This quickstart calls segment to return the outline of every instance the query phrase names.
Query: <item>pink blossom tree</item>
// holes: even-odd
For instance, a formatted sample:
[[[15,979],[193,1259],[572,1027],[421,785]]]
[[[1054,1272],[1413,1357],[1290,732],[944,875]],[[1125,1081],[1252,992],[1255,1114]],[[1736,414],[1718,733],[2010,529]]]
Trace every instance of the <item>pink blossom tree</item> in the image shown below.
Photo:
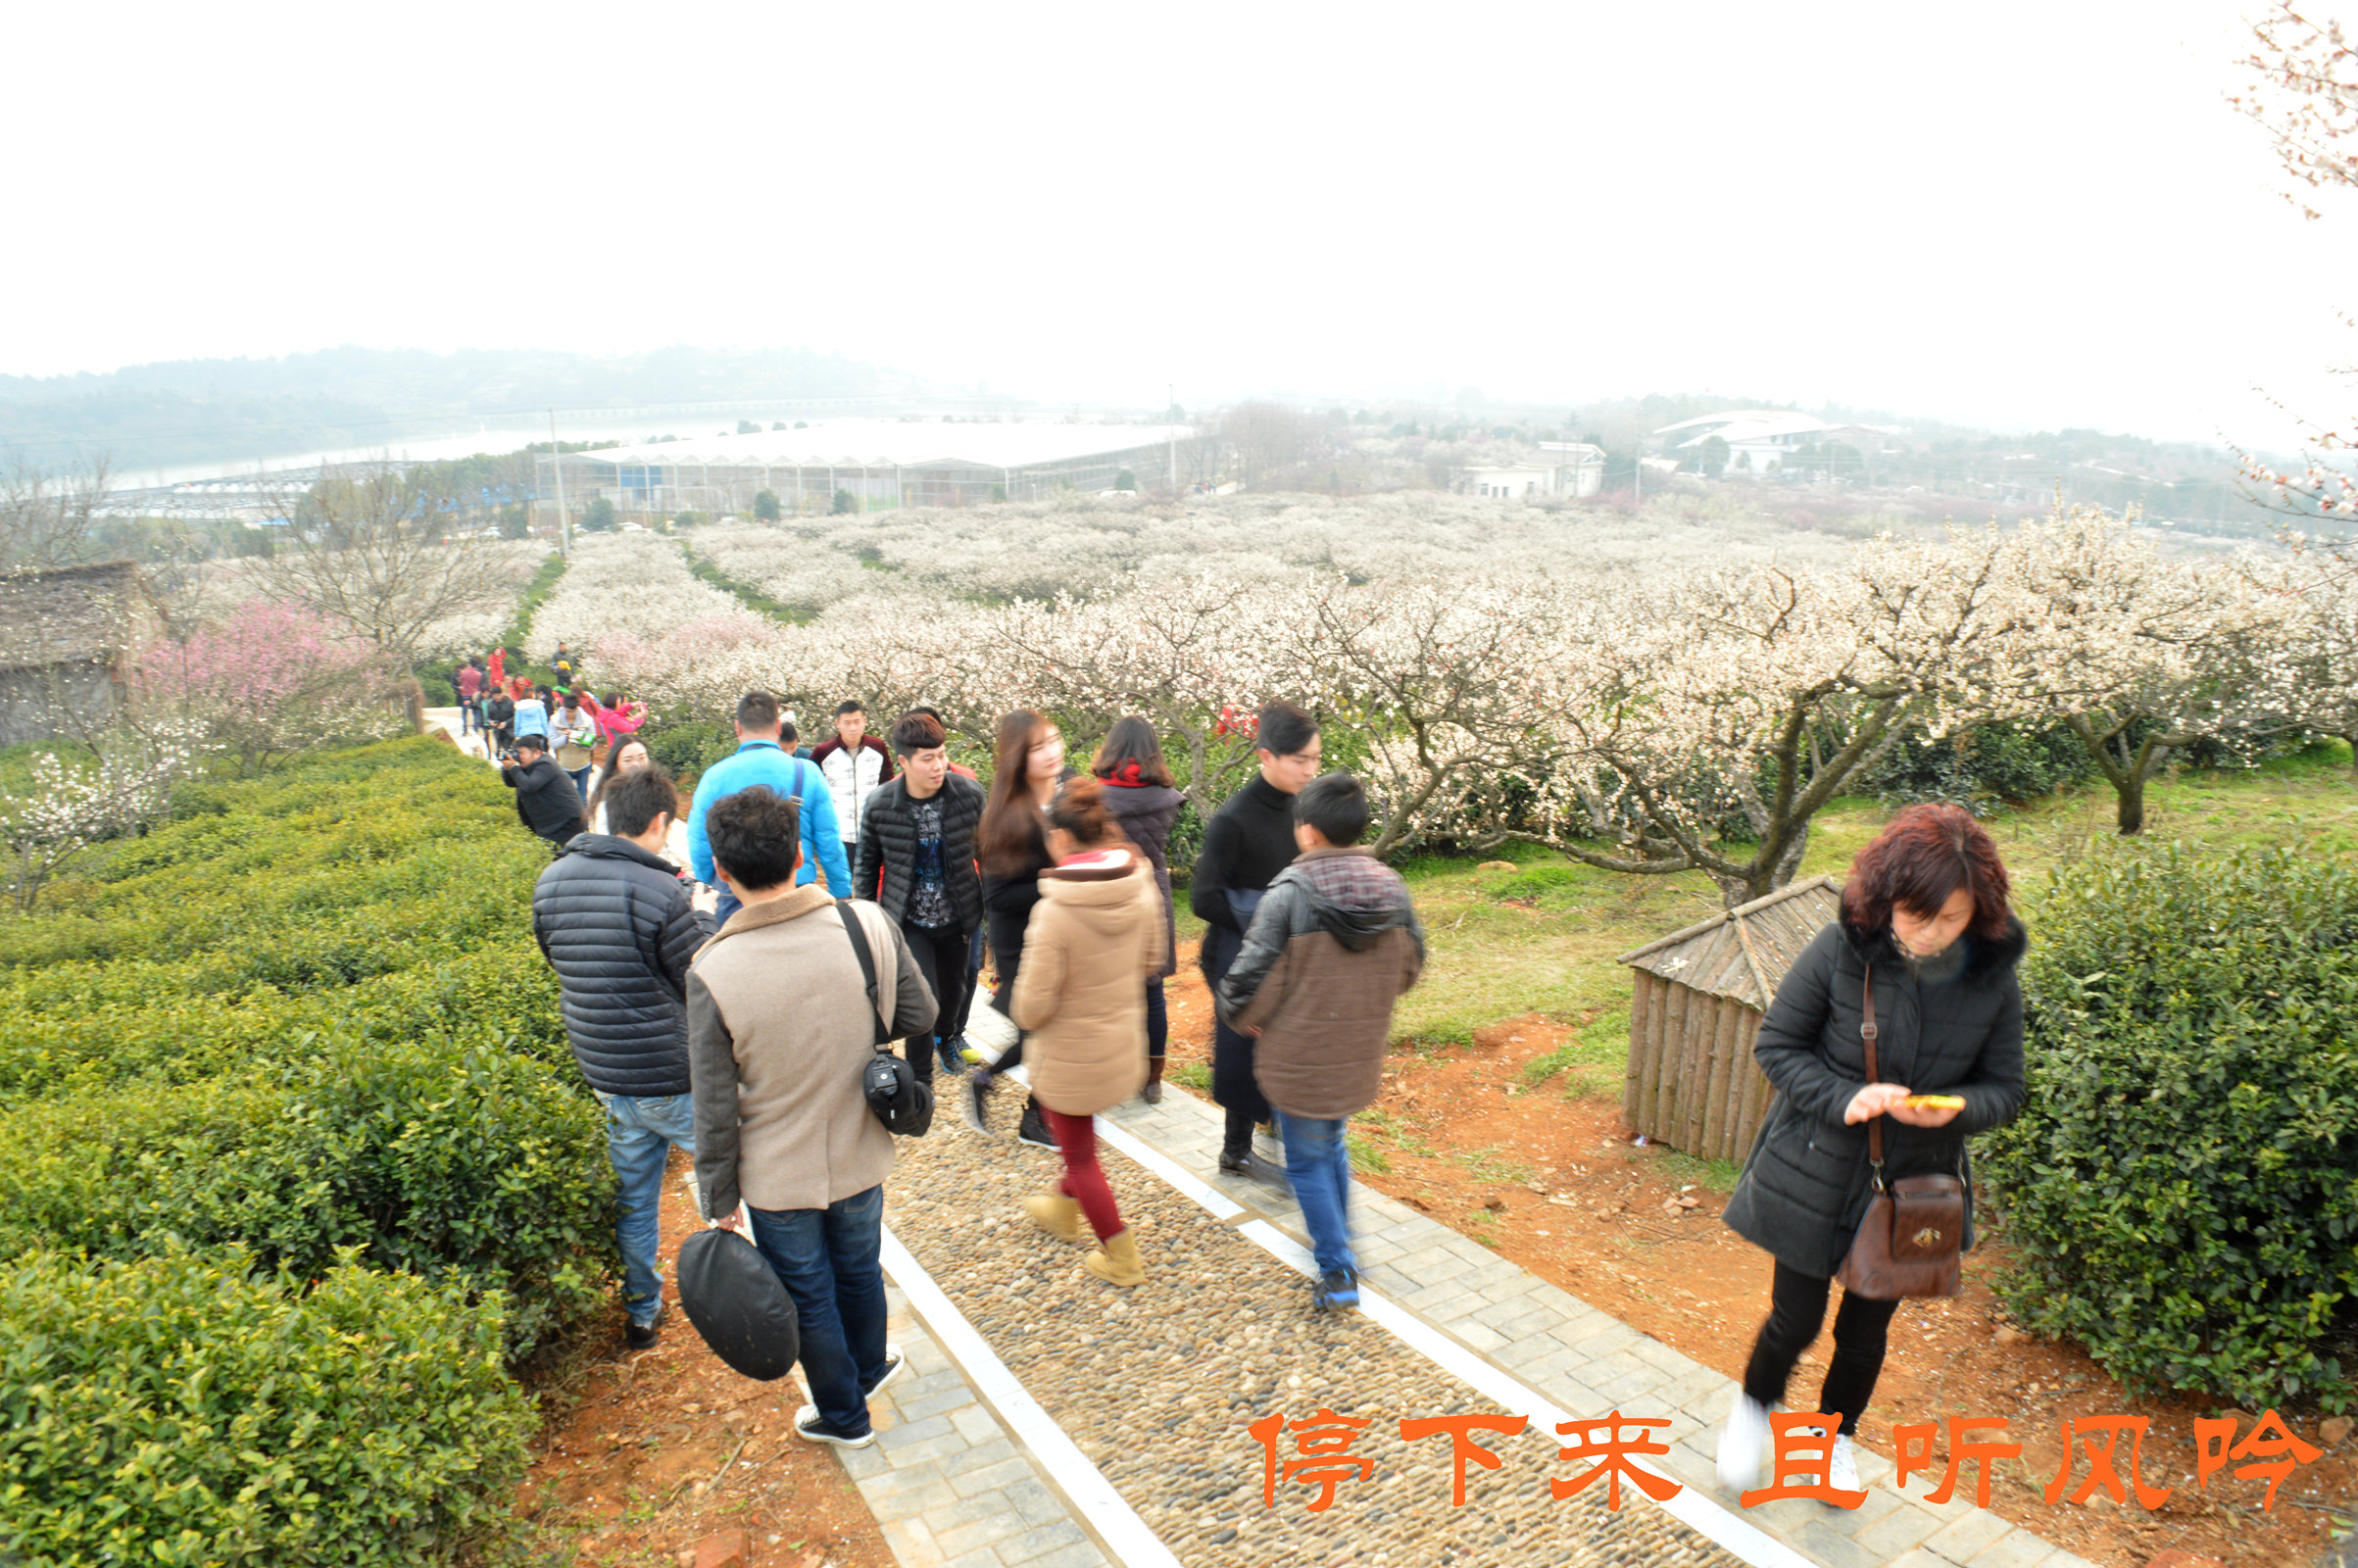
[[[251,601],[179,642],[164,642],[150,652],[137,670],[138,707],[153,717],[199,725],[215,744],[236,757],[249,773],[271,758],[321,745],[379,738],[403,727],[393,684],[402,672],[391,655],[348,633],[319,613],[288,605]]]

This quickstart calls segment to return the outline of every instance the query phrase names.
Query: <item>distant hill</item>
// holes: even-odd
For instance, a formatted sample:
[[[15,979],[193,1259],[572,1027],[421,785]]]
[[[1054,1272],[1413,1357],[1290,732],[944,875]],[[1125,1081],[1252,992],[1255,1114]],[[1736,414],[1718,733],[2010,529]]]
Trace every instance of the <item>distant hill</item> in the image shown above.
[[[264,457],[403,439],[449,418],[532,415],[545,408],[642,407],[686,403],[923,394],[928,385],[919,378],[842,358],[790,351],[734,352],[679,347],[615,358],[542,351],[473,350],[445,355],[344,347],[275,359],[180,361],[129,367],[112,372],[40,378],[0,375],[0,466],[58,466],[84,454],[107,454],[120,468]]]

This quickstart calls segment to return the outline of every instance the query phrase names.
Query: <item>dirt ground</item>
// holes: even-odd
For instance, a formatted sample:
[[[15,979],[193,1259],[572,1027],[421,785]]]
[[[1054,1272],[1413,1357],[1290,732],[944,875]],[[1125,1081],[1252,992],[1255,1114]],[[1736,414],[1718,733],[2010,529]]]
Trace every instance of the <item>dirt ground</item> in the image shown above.
[[[673,1264],[680,1240],[701,1226],[681,1183],[687,1164],[676,1152],[664,1186],[663,1225],[667,1318],[655,1348],[629,1351],[617,1308],[609,1338],[593,1348],[578,1386],[548,1396],[556,1414],[519,1496],[519,1509],[559,1562],[669,1568],[706,1537],[739,1529],[747,1533],[761,1568],[895,1568],[895,1559],[859,1493],[830,1449],[795,1438],[790,1425],[806,1395],[795,1376],[766,1385],[742,1378],[711,1353],[677,1305]]]
[[[1619,1120],[1619,1083],[1589,1067],[1587,1093],[1568,1094],[1564,1078],[1527,1087],[1522,1069],[1570,1038],[1569,1027],[1530,1015],[1478,1031],[1472,1047],[1395,1054],[1381,1101],[1353,1125],[1390,1167],[1362,1178],[1701,1362],[1736,1378],[1767,1303],[1769,1260],[1715,1221],[1726,1197],[1700,1162],[1632,1142]],[[1986,1282],[2004,1254],[1995,1243],[1969,1256],[1960,1298],[1909,1304],[1893,1321],[1889,1358],[1862,1443],[1890,1457],[1894,1425],[1990,1414],[2009,1418],[2000,1440],[2023,1443],[2022,1459],[2000,1462],[1990,1500],[1996,1512],[2109,1568],[2144,1568],[2166,1549],[2235,1568],[2310,1568],[2329,1547],[2332,1522],[2358,1497],[2358,1435],[2325,1444],[2315,1410],[2284,1412],[2296,1436],[2329,1451],[2284,1482],[2272,1512],[2258,1507],[2262,1485],[2219,1470],[2196,1491],[2191,1419],[2223,1412],[2208,1398],[2133,1399],[2076,1348],[2032,1340],[2007,1324]],[[729,1371],[707,1350],[674,1302],[657,1348],[628,1352],[617,1320],[569,1392],[551,1392],[555,1417],[518,1501],[546,1547],[582,1565],[670,1565],[709,1535],[744,1529],[762,1568],[893,1568],[893,1558],[860,1497],[831,1453],[791,1436],[800,1383],[755,1384]],[[2115,1505],[2100,1489],[2086,1506],[2046,1505],[2042,1493],[2062,1458],[2061,1419],[2113,1413],[2151,1417],[2139,1471],[2146,1484],[2174,1489],[2159,1511]],[[1208,1058],[1209,1002],[1187,951],[1170,991],[1173,1065]],[[676,1156],[663,1193],[665,1265],[695,1221]],[[1794,1377],[1794,1403],[1812,1395],[1830,1343],[1823,1336]]]
[[[1565,1077],[1529,1087],[1522,1069],[1566,1043],[1572,1029],[1530,1015],[1477,1031],[1472,1047],[1394,1054],[1382,1098],[1353,1127],[1390,1166],[1361,1178],[1702,1363],[1739,1378],[1768,1302],[1770,1259],[1716,1221],[1728,1194],[1712,1187],[1708,1166],[1658,1147],[1637,1147],[1619,1120],[1620,1074],[1588,1067],[1583,1092],[1568,1094]],[[2284,1483],[2271,1512],[2259,1508],[2264,1482],[2235,1480],[2231,1463],[2196,1491],[2192,1418],[2224,1413],[2215,1399],[2193,1396],[2141,1400],[2130,1397],[2077,1347],[2037,1342],[2008,1324],[1987,1282],[2004,1256],[1995,1242],[1968,1256],[1961,1298],[1909,1303],[1893,1318],[1888,1361],[1860,1440],[1890,1458],[1894,1425],[1940,1421],[1943,1464],[1948,1417],[2006,1416],[2009,1427],[1977,1440],[2022,1443],[2021,1459],[1999,1462],[1990,1499],[1995,1512],[2109,1568],[2142,1568],[2169,1548],[2241,1568],[2309,1568],[2328,1549],[2334,1504],[2346,1515],[2358,1497],[2358,1440],[2342,1422],[2338,1444],[2324,1443],[2316,1410],[2282,1412],[2297,1438],[2329,1450]],[[2087,1505],[2045,1504],[2043,1493],[2062,1459],[2064,1418],[2120,1414],[2151,1417],[2139,1470],[2146,1485],[2174,1489],[2158,1512],[2116,1504],[2099,1489]],[[1173,1064],[1207,1059],[1211,1023],[1207,995],[1188,951],[1169,988]],[[1791,1405],[1813,1399],[1832,1341],[1823,1334],[1794,1376]],[[2083,1456],[2071,1478],[2074,1491],[2089,1472]]]

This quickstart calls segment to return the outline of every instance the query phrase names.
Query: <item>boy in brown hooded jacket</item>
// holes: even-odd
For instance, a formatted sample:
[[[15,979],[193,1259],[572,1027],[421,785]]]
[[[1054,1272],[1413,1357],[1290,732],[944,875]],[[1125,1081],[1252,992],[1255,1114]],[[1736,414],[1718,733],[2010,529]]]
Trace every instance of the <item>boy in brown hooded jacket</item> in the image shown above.
[[[1351,1169],[1344,1136],[1347,1119],[1378,1097],[1395,1003],[1421,975],[1426,942],[1403,880],[1357,845],[1370,818],[1365,792],[1351,774],[1337,771],[1313,780],[1295,798],[1295,833],[1302,855],[1270,884],[1217,995],[1218,1009],[1234,1029],[1257,1037],[1254,1073],[1276,1114],[1294,1192],[1311,1238],[1319,1278],[1313,1289],[1313,1304],[1325,1310],[1356,1304],[1358,1298],[1348,1217]]]

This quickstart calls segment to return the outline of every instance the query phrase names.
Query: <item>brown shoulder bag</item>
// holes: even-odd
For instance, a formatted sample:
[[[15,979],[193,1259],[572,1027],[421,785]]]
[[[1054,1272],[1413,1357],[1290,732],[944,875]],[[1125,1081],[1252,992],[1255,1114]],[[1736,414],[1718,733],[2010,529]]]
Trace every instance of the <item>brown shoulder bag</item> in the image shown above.
[[[1874,1300],[1958,1296],[1966,1197],[1962,1180],[1950,1174],[1925,1174],[1886,1183],[1881,1133],[1881,1115],[1868,1120],[1873,1193],[1856,1235],[1837,1276],[1846,1292]],[[1866,979],[1861,1032],[1868,1082],[1879,1082],[1877,1054],[1878,1029],[1870,964]]]

